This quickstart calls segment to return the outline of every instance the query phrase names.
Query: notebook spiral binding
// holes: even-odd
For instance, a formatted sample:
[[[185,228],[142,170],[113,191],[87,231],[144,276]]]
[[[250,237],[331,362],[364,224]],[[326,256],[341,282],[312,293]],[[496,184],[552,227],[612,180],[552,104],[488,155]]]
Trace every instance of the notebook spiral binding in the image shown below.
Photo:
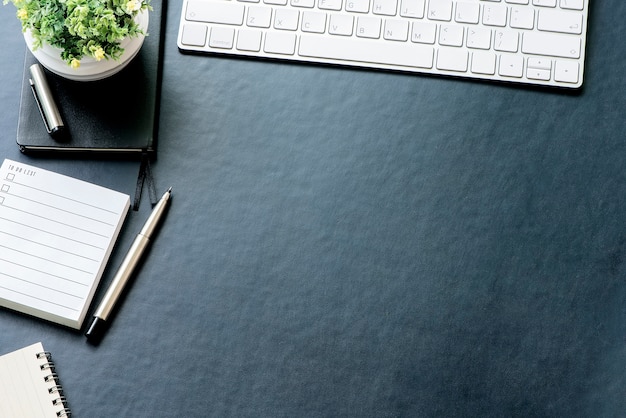
[[[49,371],[49,374],[45,375],[43,378],[46,383],[50,383],[52,385],[48,388],[48,392],[52,397],[51,401],[54,406],[58,406],[60,408],[56,413],[56,417],[71,417],[71,412],[68,406],[67,401],[63,393],[63,389],[59,382],[58,376],[55,370],[55,365],[51,358],[51,353],[46,351],[35,354],[38,360],[44,359],[46,361],[39,366],[42,371]]]

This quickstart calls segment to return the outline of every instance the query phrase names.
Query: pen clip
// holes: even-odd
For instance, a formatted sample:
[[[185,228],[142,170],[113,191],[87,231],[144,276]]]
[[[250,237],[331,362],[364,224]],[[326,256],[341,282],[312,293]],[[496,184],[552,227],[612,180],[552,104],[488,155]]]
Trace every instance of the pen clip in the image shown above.
[[[35,87],[35,83],[32,78],[29,78],[29,83],[34,97],[45,127],[48,134],[52,134],[52,130],[51,130],[46,117],[45,113],[43,109],[37,93],[37,91]]]

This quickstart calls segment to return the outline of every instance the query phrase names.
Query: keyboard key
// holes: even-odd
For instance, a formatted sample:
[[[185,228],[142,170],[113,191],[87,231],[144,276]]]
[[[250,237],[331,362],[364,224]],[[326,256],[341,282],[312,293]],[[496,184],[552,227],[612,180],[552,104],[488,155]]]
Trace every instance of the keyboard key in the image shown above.
[[[342,9],[342,0],[318,0],[318,8],[324,10],[333,10],[338,11]]]
[[[549,34],[529,32],[524,34],[522,40],[522,52],[529,54],[570,58],[579,58],[581,54],[581,40],[576,37],[570,37],[558,34]]]
[[[582,11],[584,6],[584,0],[560,0],[560,7],[564,9],[566,9],[577,10]]]
[[[383,34],[384,39],[398,41],[407,41],[408,37],[408,30],[409,26],[407,22],[403,20],[393,19],[389,19],[385,21],[384,33]]]
[[[549,70],[552,68],[552,64],[551,60],[546,58],[540,57],[530,57],[527,64],[529,68],[532,68]]]
[[[565,33],[578,34],[582,34],[582,14],[577,13],[553,10],[540,10],[538,17],[538,29],[540,30]]]
[[[295,7],[309,8],[313,8],[315,4],[315,0],[291,0],[290,4]]]
[[[510,27],[518,29],[533,29],[534,25],[534,10],[526,7],[515,7],[515,6],[511,8],[510,21]]]
[[[189,0],[186,13],[186,20],[191,21],[210,23],[217,23],[235,25],[243,25],[244,10],[244,6],[240,4],[228,2],[215,2],[217,3],[199,0]]]
[[[345,7],[346,11],[358,13],[368,13],[369,11],[369,0],[346,0],[346,5]]]
[[[517,52],[519,44],[519,36],[516,31],[502,30],[497,30],[495,33],[494,44],[494,48],[496,51],[513,52]]]
[[[395,16],[397,11],[397,0],[373,0],[372,13],[378,15]]]
[[[353,17],[350,15],[334,14],[330,16],[330,21],[328,31],[330,34],[348,36],[352,35],[353,31]]]
[[[515,55],[504,54],[500,57],[499,74],[502,76],[520,78],[523,76],[523,57]]]
[[[477,3],[462,2],[458,2],[456,6],[455,21],[461,23],[466,23],[477,24],[479,21],[479,17],[480,5]]]
[[[476,27],[469,27],[468,30],[467,39],[466,43],[469,48],[482,49],[490,49],[491,45],[491,39],[492,31],[488,29]]]
[[[527,68],[527,72],[526,76],[530,79],[538,80],[549,81],[551,77],[551,70],[532,68]]]
[[[483,9],[483,24],[489,26],[495,26],[502,27],[506,26],[507,14],[507,7],[503,5],[485,5]]]
[[[238,34],[236,46],[237,50],[256,52],[260,51],[262,34],[261,31],[253,30],[241,30]]]
[[[209,42],[209,46],[215,48],[226,49],[230,49],[233,47],[234,35],[234,29],[226,27],[213,27],[210,32]]]
[[[302,22],[301,24],[303,32],[324,33],[326,26],[326,14],[318,12],[310,11],[304,11],[302,17]]]
[[[356,36],[363,38],[369,38],[376,39],[380,37],[381,23],[381,19],[372,17],[358,17],[357,19]]]
[[[295,52],[296,35],[292,33],[288,32],[267,32],[265,40],[264,51],[268,53],[274,54],[289,55],[293,55]]]
[[[556,7],[556,1],[558,0],[533,0],[532,4],[536,6],[551,7]]]
[[[271,23],[271,14],[272,8],[252,6],[248,8],[248,15],[246,21],[247,26],[251,27],[264,28],[269,28]]]
[[[381,64],[409,67],[432,68],[433,64],[433,48],[426,45],[394,42],[384,43],[365,40],[358,40],[341,37],[322,37],[314,35],[301,35],[299,51],[300,56],[335,60]]]
[[[421,43],[434,44],[435,40],[437,27],[435,24],[424,22],[414,22],[412,26],[412,33],[411,38],[412,42]]]
[[[494,75],[496,66],[496,56],[494,53],[479,51],[472,54],[471,72],[477,74]]]
[[[438,51],[437,64],[437,69],[444,70],[454,71],[459,72],[466,72],[468,64],[468,55],[467,51],[461,49],[449,48],[442,48]]]
[[[297,30],[299,21],[299,11],[294,9],[286,9],[278,8],[275,13],[274,24],[274,28],[281,30],[288,30],[293,31]]]
[[[574,61],[557,61],[555,65],[555,80],[558,81],[568,83],[578,83],[579,71],[579,64]]]
[[[186,45],[193,46],[197,46],[202,47],[206,45],[207,28],[206,25],[190,24],[185,24],[182,30],[182,35],[181,42]]]
[[[462,26],[452,25],[442,25],[440,29],[439,40],[439,45],[455,46],[459,47],[462,46],[463,42],[464,31]]]
[[[404,17],[415,18],[422,19],[424,16],[425,0],[401,0],[400,11],[400,15]]]
[[[452,0],[430,0],[428,8],[428,19],[436,20],[441,21],[450,21],[452,17]]]

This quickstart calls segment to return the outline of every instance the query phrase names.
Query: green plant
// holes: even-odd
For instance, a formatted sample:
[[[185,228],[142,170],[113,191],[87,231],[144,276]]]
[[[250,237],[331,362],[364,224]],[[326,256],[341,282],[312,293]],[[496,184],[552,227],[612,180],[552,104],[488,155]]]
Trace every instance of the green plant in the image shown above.
[[[21,22],[23,31],[30,31],[33,39],[33,49],[40,48],[44,43],[62,49],[61,58],[73,68],[79,68],[82,57],[92,57],[97,60],[108,59],[118,59],[123,52],[120,42],[127,37],[135,37],[144,33],[135,21],[137,13],[150,8],[148,0],[3,0],[4,4],[13,3],[17,9],[17,17]]]

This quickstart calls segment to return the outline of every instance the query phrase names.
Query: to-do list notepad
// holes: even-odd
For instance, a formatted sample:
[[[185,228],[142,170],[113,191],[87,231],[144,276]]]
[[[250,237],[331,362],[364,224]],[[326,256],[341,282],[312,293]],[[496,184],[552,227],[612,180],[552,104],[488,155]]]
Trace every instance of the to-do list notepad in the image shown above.
[[[10,160],[4,160],[0,170],[0,305],[77,329],[81,326],[129,208],[131,199],[128,195],[70,177]]]

